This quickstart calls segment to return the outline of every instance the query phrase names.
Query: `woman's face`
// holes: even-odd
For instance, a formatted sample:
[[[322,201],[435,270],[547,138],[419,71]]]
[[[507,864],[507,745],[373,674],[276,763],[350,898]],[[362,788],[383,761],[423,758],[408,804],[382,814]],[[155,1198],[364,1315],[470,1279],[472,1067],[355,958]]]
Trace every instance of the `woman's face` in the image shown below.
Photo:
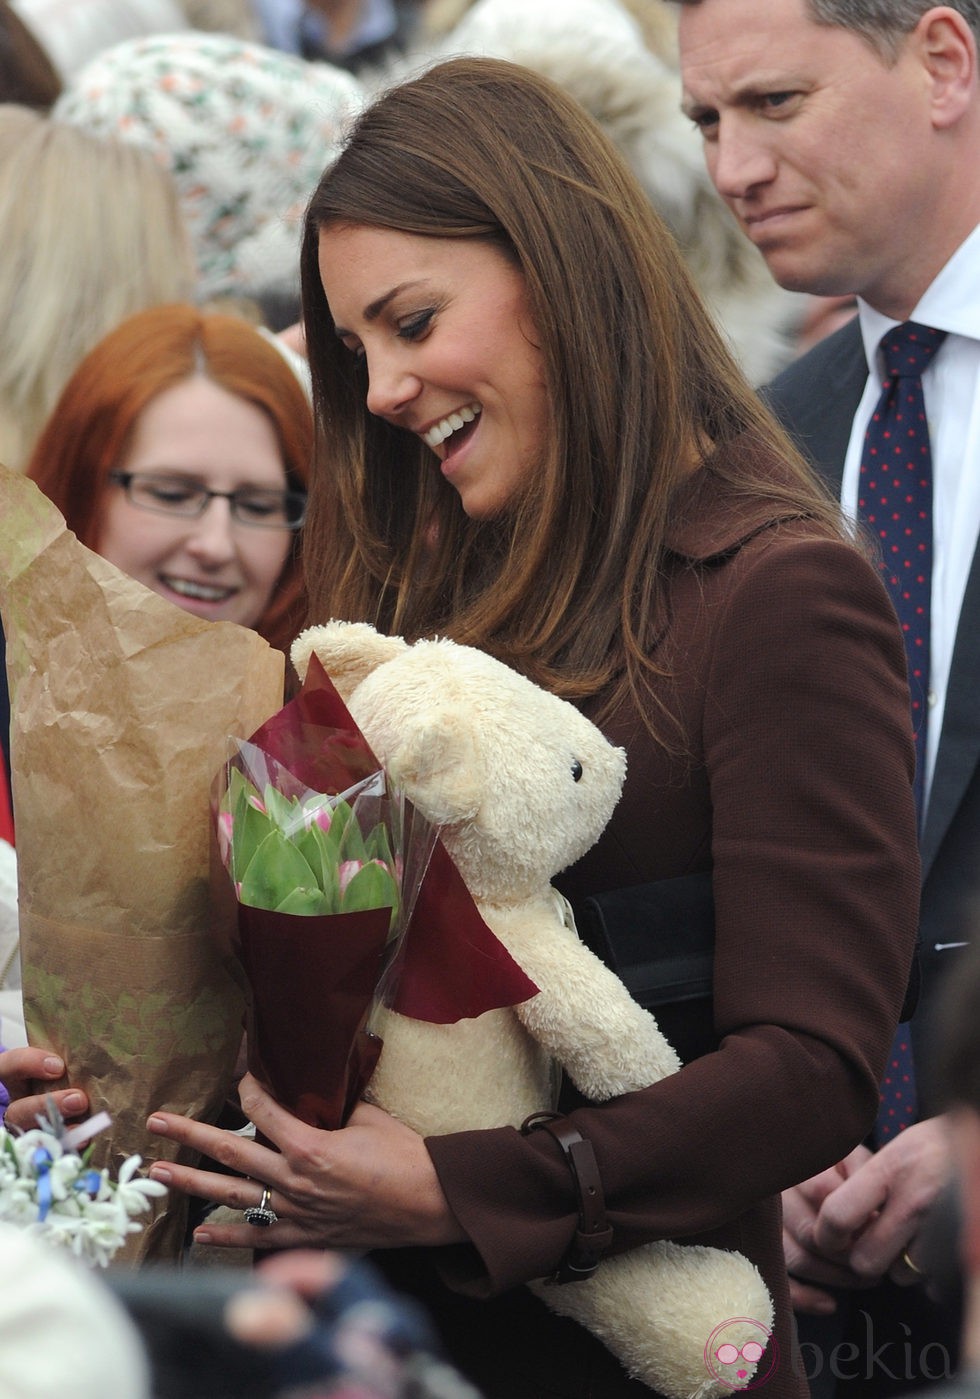
[[[434,454],[434,464],[459,493],[464,511],[474,519],[490,518],[504,510],[543,461],[550,407],[538,334],[529,313],[523,276],[496,247],[478,240],[418,236],[374,227],[338,225],[324,228],[320,233],[319,258],[321,281],[339,337],[352,352],[365,358],[369,380],[368,411],[423,440]]]
[[[163,391],[148,404],[138,419],[130,448],[117,469],[154,478],[139,495],[155,504],[151,510],[133,503],[122,484],[107,482],[103,523],[95,548],[107,560],[167,600],[200,617],[253,627],[269,602],[291,548],[294,535],[288,529],[256,526],[234,519],[228,499],[211,499],[198,517],[167,513],[170,503],[181,500],[182,488],[191,484],[222,492],[285,492],[288,482],[273,426],[263,411],[199,375]]]

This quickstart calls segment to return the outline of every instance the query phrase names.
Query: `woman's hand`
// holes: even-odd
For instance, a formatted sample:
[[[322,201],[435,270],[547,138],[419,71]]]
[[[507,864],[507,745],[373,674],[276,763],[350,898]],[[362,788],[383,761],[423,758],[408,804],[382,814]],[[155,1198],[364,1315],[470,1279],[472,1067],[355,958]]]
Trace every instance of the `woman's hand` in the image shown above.
[[[463,1241],[466,1237],[449,1209],[422,1137],[381,1110],[363,1102],[355,1109],[346,1128],[330,1132],[308,1126],[280,1106],[250,1074],[239,1085],[242,1110],[277,1151],[236,1134],[172,1114],[157,1113],[147,1121],[151,1132],[192,1148],[238,1174],[231,1175],[162,1162],[152,1165],[149,1175],[172,1188],[239,1210],[259,1205],[265,1187],[272,1193],[266,1204],[279,1218],[272,1226],[203,1224],[195,1233],[196,1243],[235,1248],[291,1248],[309,1246],[355,1249],[409,1245],[437,1245]]]
[[[11,1101],[6,1110],[5,1121],[7,1125],[27,1130],[37,1127],[37,1116],[47,1114],[48,1096],[53,1098],[59,1110],[66,1119],[76,1118],[85,1113],[89,1105],[87,1096],[80,1090],[71,1088],[54,1091],[49,1095],[36,1089],[47,1080],[53,1081],[63,1077],[66,1071],[64,1061],[51,1051],[34,1047],[20,1047],[0,1051],[0,1081],[4,1086]]]

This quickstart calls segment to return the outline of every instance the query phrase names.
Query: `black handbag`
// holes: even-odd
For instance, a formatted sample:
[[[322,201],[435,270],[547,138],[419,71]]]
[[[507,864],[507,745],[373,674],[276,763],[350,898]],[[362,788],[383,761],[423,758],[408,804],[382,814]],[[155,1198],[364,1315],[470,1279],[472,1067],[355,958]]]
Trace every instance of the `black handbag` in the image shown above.
[[[714,1029],[712,985],[715,929],[712,877],[710,871],[599,893],[572,903],[578,934],[589,947],[623,981],[635,1001],[654,1014],[663,1033],[685,1063],[717,1048],[718,1039]]]

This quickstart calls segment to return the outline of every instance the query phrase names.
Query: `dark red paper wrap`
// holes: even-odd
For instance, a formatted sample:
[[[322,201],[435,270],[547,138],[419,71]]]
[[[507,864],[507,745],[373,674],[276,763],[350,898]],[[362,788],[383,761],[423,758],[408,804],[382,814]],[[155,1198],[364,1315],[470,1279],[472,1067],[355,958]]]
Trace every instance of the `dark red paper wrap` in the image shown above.
[[[251,989],[246,1020],[249,1070],[295,1115],[311,1125],[332,1129],[343,1125],[367,1085],[381,1051],[381,1040],[366,1029],[383,963],[391,916],[388,909],[306,918],[239,905],[240,957]]]

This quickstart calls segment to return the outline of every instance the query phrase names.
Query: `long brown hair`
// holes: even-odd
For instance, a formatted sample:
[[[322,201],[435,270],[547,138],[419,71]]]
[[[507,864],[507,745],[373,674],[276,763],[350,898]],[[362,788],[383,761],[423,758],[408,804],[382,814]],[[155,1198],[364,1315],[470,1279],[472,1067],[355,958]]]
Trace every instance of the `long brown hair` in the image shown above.
[[[631,691],[650,720],[650,680],[660,672],[649,645],[663,605],[661,580],[672,497],[697,455],[746,433],[787,461],[787,483],[780,489],[743,452],[729,469],[723,453],[716,471],[734,473],[736,490],[764,495],[839,530],[837,509],[762,407],[726,349],[668,231],[616,149],[587,114],[550,81],[517,65],[487,58],[449,60],[384,94],[360,116],[340,157],[324,174],[308,207],[301,261],[304,315],[319,433],[305,549],[312,618],[361,618],[410,636],[440,632],[491,651],[559,694],[572,698]],[[524,275],[552,404],[546,460],[504,520],[471,522],[420,440],[368,414],[366,369],[338,341],[317,268],[319,232],[330,225],[373,226],[433,237],[482,239],[502,250]]]
[[[255,405],[266,414],[277,436],[289,488],[307,490],[313,442],[312,412],[305,393],[289,363],[257,330],[240,317],[204,313],[191,305],[173,304],[153,308],[128,318],[88,353],[68,382],[36,445],[26,471],[63,514],[68,524],[84,545],[95,548],[103,511],[108,474],[123,460],[142,410],[164,390],[202,373],[223,389]],[[306,602],[297,534],[272,597],[254,628],[273,645],[285,651],[306,620]]]

